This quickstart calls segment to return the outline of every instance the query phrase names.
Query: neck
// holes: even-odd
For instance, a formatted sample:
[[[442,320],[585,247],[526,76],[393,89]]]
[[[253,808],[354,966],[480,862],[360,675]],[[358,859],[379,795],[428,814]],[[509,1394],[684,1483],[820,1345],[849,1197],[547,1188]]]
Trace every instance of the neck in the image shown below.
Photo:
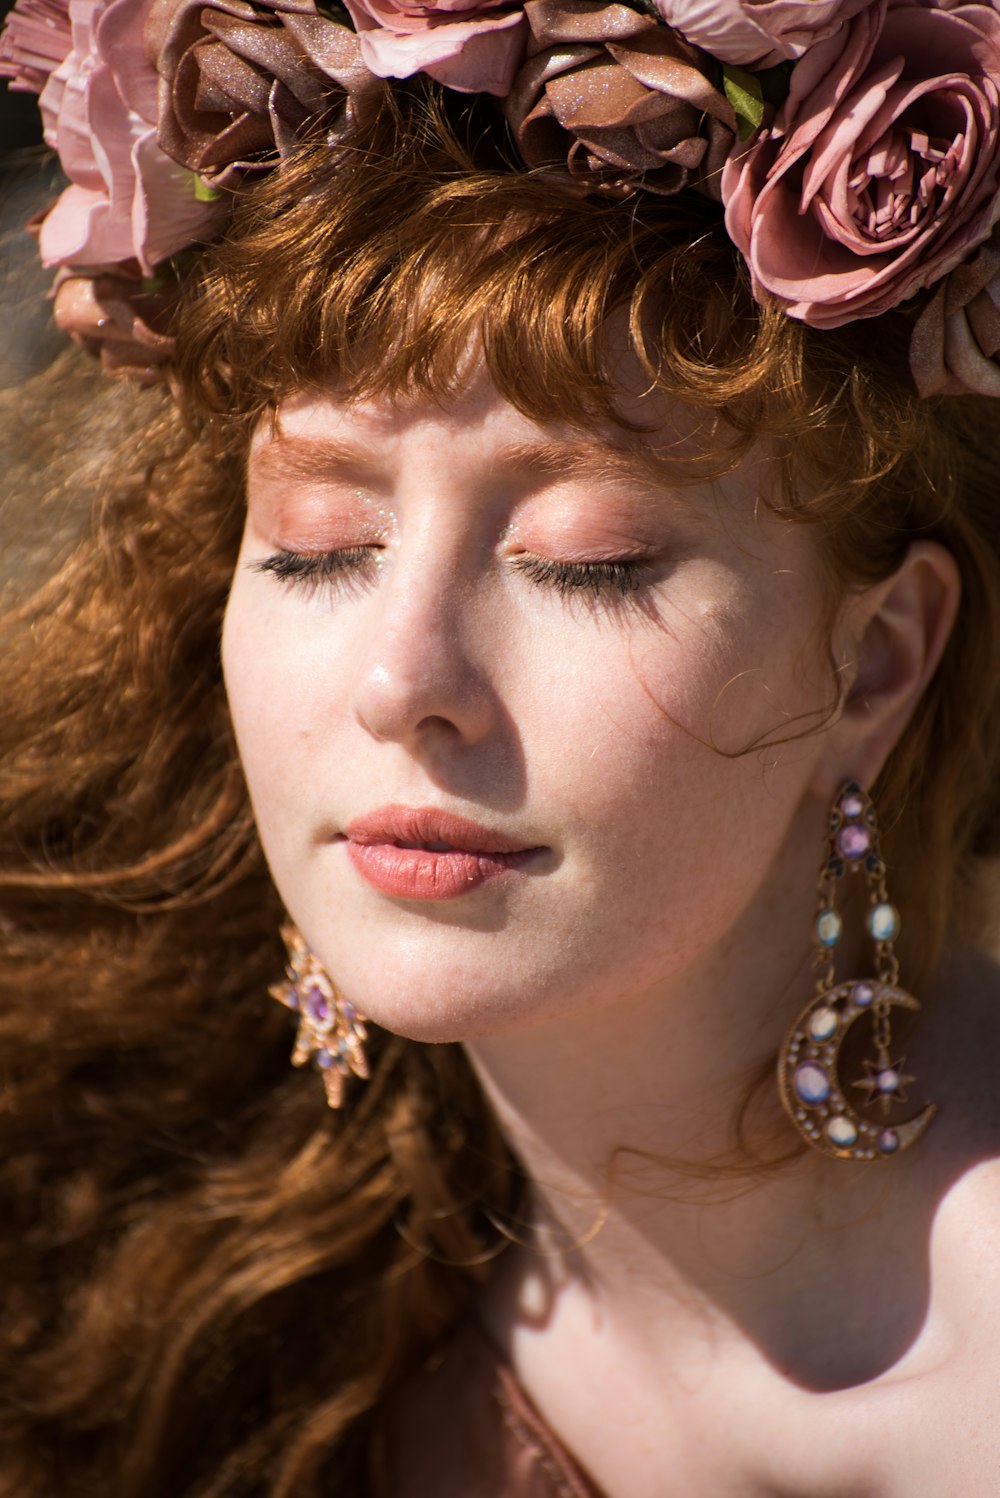
[[[629,1345],[631,1358],[678,1356],[695,1328],[738,1329],[814,1386],[868,1373],[884,1354],[866,1339],[837,1336],[837,1317],[871,1315],[869,1285],[885,1290],[879,1276],[865,1278],[867,1257],[883,1228],[884,1204],[909,1176],[909,1161],[868,1168],[796,1151],[796,1136],[781,1114],[772,1062],[794,1017],[811,995],[812,880],[794,875],[771,895],[782,921],[748,910],[722,946],[649,992],[609,1001],[559,1023],[469,1043],[469,1053],[502,1126],[532,1184],[532,1218],[523,1248],[510,1252],[487,1315],[495,1334],[508,1341],[527,1325],[552,1328],[586,1317]],[[859,1367],[825,1366],[828,1347],[859,1360]],[[842,1227],[862,1223],[845,1258]],[[816,1297],[817,1276],[836,1293]]]

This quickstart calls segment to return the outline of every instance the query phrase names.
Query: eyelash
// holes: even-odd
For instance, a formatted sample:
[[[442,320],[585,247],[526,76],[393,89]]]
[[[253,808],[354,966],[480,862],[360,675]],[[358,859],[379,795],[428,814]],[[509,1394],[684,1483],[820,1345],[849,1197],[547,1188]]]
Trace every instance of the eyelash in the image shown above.
[[[562,596],[589,594],[595,598],[603,596],[629,597],[645,585],[652,571],[651,563],[644,559],[611,559],[588,562],[562,562],[519,553],[512,561],[516,569],[537,584],[553,588]],[[310,588],[326,583],[342,583],[374,564],[373,547],[355,546],[317,553],[278,552],[262,561],[252,564],[254,571],[272,574],[281,581]]]

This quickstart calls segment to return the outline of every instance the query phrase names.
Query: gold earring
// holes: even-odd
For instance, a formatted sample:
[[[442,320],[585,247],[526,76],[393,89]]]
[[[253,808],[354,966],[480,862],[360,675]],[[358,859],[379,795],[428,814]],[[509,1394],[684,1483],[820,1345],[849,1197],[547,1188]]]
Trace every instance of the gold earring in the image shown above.
[[[930,1103],[908,1121],[887,1122],[895,1104],[906,1101],[906,1085],[915,1079],[904,1073],[905,1058],[893,1056],[891,1014],[893,1006],[916,1012],[919,1001],[898,986],[899,965],[893,945],[900,929],[900,916],[888,898],[875,809],[869,797],[853,780],[844,784],[830,813],[827,853],[818,879],[818,907],[814,928],[816,991],[790,1029],[778,1057],[778,1089],[785,1112],[804,1141],[822,1153],[839,1159],[868,1160],[886,1158],[911,1146],[923,1134],[937,1109]],[[876,976],[838,983],[835,979],[835,950],[844,928],[836,903],[837,883],[846,872],[864,874],[869,892],[865,927],[874,944]],[[873,1056],[863,1061],[864,1075],[851,1084],[868,1095],[861,1107],[881,1111],[881,1119],[871,1120],[851,1105],[837,1075],[840,1052],[849,1030],[863,1015],[871,1015]]]
[[[370,1073],[362,1044],[367,1034],[365,1018],[338,991],[329,976],[294,924],[286,924],[280,932],[289,954],[286,980],[269,988],[270,995],[298,1015],[299,1023],[292,1058],[293,1065],[300,1066],[312,1057],[322,1077],[328,1105],[335,1110],[342,1106],[346,1078],[351,1074],[366,1080]]]

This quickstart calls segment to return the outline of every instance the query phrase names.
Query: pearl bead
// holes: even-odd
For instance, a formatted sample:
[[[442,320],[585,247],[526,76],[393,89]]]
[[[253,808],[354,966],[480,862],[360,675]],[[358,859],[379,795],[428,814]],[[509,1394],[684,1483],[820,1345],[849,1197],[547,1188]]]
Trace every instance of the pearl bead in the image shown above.
[[[838,1115],[829,1119],[826,1125],[826,1134],[832,1144],[839,1148],[848,1148],[857,1142],[858,1130],[850,1119],[842,1115]]]
[[[815,1040],[821,1042],[827,1041],[836,1033],[839,1026],[839,1016],[833,1008],[825,1006],[814,1011],[809,1021],[809,1034]]]
[[[823,1068],[816,1063],[806,1062],[799,1066],[794,1073],[794,1088],[801,1100],[808,1106],[815,1106],[825,1101],[830,1095],[830,1080]]]
[[[841,918],[837,911],[829,908],[821,911],[816,920],[816,935],[820,944],[826,947],[833,947],[838,941],[842,933],[843,925]]]
[[[880,902],[871,907],[868,914],[867,921],[868,929],[873,938],[878,941],[891,941],[899,934],[900,922],[898,911],[889,902]]]

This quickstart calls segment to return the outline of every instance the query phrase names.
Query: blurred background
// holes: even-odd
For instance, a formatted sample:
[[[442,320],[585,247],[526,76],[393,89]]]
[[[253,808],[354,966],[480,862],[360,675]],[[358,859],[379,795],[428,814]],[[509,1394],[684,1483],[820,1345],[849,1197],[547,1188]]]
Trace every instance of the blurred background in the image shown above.
[[[53,154],[44,146],[36,95],[13,91],[0,79],[0,591],[8,596],[29,590],[53,570],[89,522],[92,507],[119,444],[140,426],[145,411],[134,387],[101,378],[94,360],[79,352],[55,326],[48,294],[53,273],[40,266],[35,238],[24,226],[56,198],[65,183]],[[11,0],[0,0],[0,18],[12,9]]]

